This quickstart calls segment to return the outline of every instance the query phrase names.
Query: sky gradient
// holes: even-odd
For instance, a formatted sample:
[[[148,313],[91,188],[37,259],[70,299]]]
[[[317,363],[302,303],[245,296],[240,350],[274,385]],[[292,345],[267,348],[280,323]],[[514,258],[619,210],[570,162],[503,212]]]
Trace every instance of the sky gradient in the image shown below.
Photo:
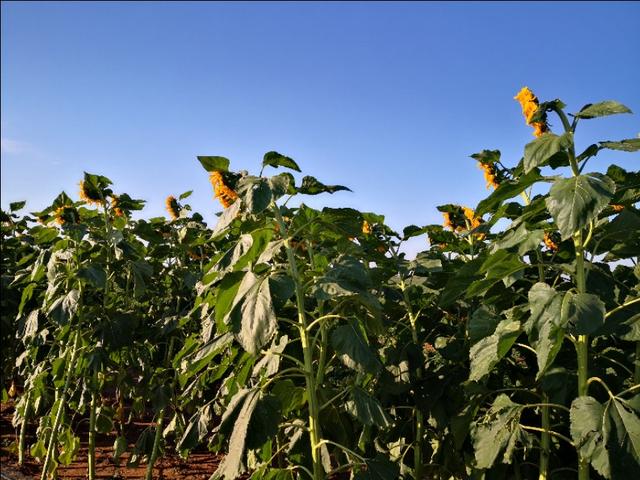
[[[26,198],[30,212],[47,206],[62,189],[75,198],[83,170],[112,178],[116,191],[147,200],[144,216],[164,215],[164,197],[194,189],[189,203],[211,223],[220,209],[196,155],[222,155],[231,159],[233,169],[258,172],[263,153],[274,149],[295,159],[306,173],[326,183],[344,184],[354,190],[304,200],[312,206],[346,206],[384,214],[390,227],[399,229],[409,224],[442,223],[435,205],[453,203],[474,206],[488,194],[481,172],[468,156],[485,148],[502,150],[505,164],[513,165],[520,159],[525,144],[534,138],[513,96],[526,84],[543,100],[561,98],[574,113],[586,103],[614,98],[640,114],[640,3],[590,2],[502,3],[190,3],[152,2],[58,3],[2,2],[1,90],[2,206]],[[596,141],[636,137],[640,131],[640,118],[636,113],[583,122],[576,135],[578,150]],[[627,169],[638,170],[640,155],[603,151],[587,170],[601,170],[614,162]],[[425,239],[418,239],[412,248],[422,248]],[[552,130],[561,122],[552,119]]]

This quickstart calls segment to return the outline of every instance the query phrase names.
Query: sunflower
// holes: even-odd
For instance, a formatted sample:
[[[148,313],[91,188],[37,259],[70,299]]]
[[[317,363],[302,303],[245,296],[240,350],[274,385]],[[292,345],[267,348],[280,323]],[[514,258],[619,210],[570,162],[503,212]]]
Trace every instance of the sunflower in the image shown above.
[[[539,137],[550,130],[546,122],[531,122],[531,119],[537,110],[539,105],[538,99],[528,87],[523,87],[514,98],[521,104],[523,114],[525,117],[527,125],[534,127],[533,136]]]
[[[166,208],[172,220],[178,219],[180,214],[180,208],[178,202],[174,196],[171,195],[167,197],[165,202]]]
[[[456,230],[456,228],[452,220],[451,215],[449,212],[442,212],[443,218],[444,216],[444,220],[443,224],[444,228],[448,228],[452,230]]]
[[[120,217],[124,216],[124,212],[122,210],[119,206],[119,199],[117,195],[112,195],[111,200],[111,206],[116,217]]]
[[[223,177],[221,171],[215,171],[210,174],[210,182],[214,188],[214,192],[215,196],[220,202],[224,208],[228,208],[238,197],[237,193],[226,185]]]
[[[65,206],[58,207],[55,212],[55,221],[60,225],[62,225],[70,223],[74,224],[79,222],[79,216],[77,211],[74,206],[68,205],[63,205]]]
[[[474,211],[467,207],[463,207],[464,216],[468,221],[468,226],[470,231],[478,227],[482,223],[482,219],[476,216]],[[486,237],[484,233],[479,233],[475,236],[480,240],[482,240]]]
[[[557,239],[553,232],[545,232],[544,237],[544,243],[547,248],[551,251],[557,251],[559,248],[557,242],[556,244]]]
[[[498,188],[499,184],[498,177],[498,173],[496,169],[495,164],[489,163],[478,162],[478,167],[483,170],[484,178],[486,182],[486,188],[488,189],[492,187],[495,189]]]
[[[612,204],[611,206],[614,211],[615,212],[619,212],[623,210],[624,210],[624,205],[616,204]]]
[[[443,212],[444,222],[444,228],[447,228],[455,232],[462,232],[466,230],[472,230],[478,227],[482,223],[482,219],[480,217],[476,216],[474,211],[467,207],[456,207],[457,212]],[[479,233],[474,235],[481,240],[485,238],[485,233]]]
[[[372,232],[372,227],[369,223],[368,221],[364,220],[362,224],[362,233],[365,234],[371,234]]]
[[[81,199],[91,205],[104,205],[104,200],[97,189],[91,188],[83,181],[80,181],[79,184],[80,189],[79,191],[79,195]]]

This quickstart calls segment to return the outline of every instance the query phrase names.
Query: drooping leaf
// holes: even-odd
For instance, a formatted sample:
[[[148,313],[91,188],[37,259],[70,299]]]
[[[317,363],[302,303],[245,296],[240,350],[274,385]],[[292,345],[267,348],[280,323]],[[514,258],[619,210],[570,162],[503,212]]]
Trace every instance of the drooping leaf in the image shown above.
[[[365,458],[365,463],[358,469],[353,477],[354,480],[397,480],[400,476],[400,469],[398,464],[390,461],[387,457],[379,453],[375,458]]]
[[[497,363],[506,355],[521,332],[521,327],[519,322],[506,319],[498,323],[493,334],[480,340],[471,347],[469,354],[470,362],[471,362],[469,380],[474,381],[478,381],[490,372]]]
[[[498,207],[506,200],[514,197],[520,194],[535,183],[544,180],[540,174],[540,170],[536,168],[532,168],[525,174],[514,180],[505,180],[486,198],[479,203],[475,209],[476,215],[482,216],[486,213],[495,212]]]
[[[625,139],[618,141],[606,141],[600,142],[601,147],[609,149],[630,152],[634,152],[640,150],[640,139]]]
[[[605,306],[598,296],[593,294],[566,292],[563,304],[563,313],[566,317],[566,322],[571,332],[577,335],[586,335],[591,334],[598,330],[604,324],[605,318]]]
[[[269,151],[264,156],[262,166],[271,166],[275,168],[280,166],[288,168],[293,170],[299,172],[301,171],[299,167],[295,161],[289,157],[283,155],[275,151]]]
[[[198,159],[206,171],[209,172],[220,171],[227,172],[230,162],[227,158],[219,156],[197,156]]]
[[[26,201],[20,201],[18,202],[11,202],[9,205],[10,211],[13,212],[17,211],[21,209],[26,205]]]
[[[381,364],[366,341],[359,329],[352,321],[348,324],[339,326],[335,328],[331,336],[331,343],[333,347],[339,355],[344,364],[348,367],[362,372],[375,373],[380,370]]]
[[[261,391],[258,389],[252,389],[243,396],[242,400],[242,404],[233,427],[226,455],[214,474],[211,478],[218,479],[223,478],[227,480],[233,480],[246,470],[245,459],[245,445],[247,438],[247,432],[255,409],[261,397]]]
[[[587,226],[609,203],[615,191],[615,183],[605,175],[595,173],[577,175],[570,178],[556,180],[550,190],[549,196],[546,200],[547,207],[560,231],[563,241],[570,237],[577,231]]]
[[[581,396],[572,401],[570,417],[571,422],[570,431],[575,445],[581,456],[589,461],[595,470],[607,479],[630,478],[637,478],[640,474],[640,419],[637,411],[630,407],[630,403],[617,398],[612,398],[603,405],[590,396]]]
[[[264,345],[271,340],[277,329],[277,321],[273,307],[269,286],[268,276],[258,276],[251,272],[246,272],[239,286],[232,309],[239,312],[240,322],[239,329],[236,333],[236,338],[245,350],[253,355],[257,354]]]
[[[312,195],[316,195],[324,192],[333,193],[337,191],[351,191],[350,189],[344,186],[340,185],[326,185],[322,183],[315,178],[310,176],[305,176],[302,180],[301,186],[298,188],[298,192],[302,194]]]
[[[615,101],[605,101],[597,103],[585,105],[575,116],[582,119],[589,119],[616,114],[627,113],[632,113],[629,108]]]
[[[199,409],[190,419],[186,427],[182,436],[175,446],[178,451],[189,451],[196,447],[205,437],[209,430],[209,424],[212,419],[212,414],[210,405],[199,408]]]
[[[477,280],[470,285],[466,293],[466,298],[471,298],[474,296],[482,294],[499,281],[508,280],[513,275],[527,267],[525,263],[520,260],[519,255],[503,250],[499,250],[487,258],[480,268],[479,273],[485,273],[485,278]]]
[[[524,165],[525,173],[529,173],[534,168],[544,165],[553,155],[570,147],[573,141],[572,133],[565,133],[559,136],[552,133],[545,133],[525,146],[524,159]]]
[[[77,277],[87,282],[96,288],[104,289],[106,285],[106,279],[107,281],[106,273],[101,265],[96,264],[85,266],[80,268],[77,273]]]
[[[486,306],[482,306],[473,312],[468,325],[469,339],[472,344],[488,336],[492,335],[495,331],[497,326],[500,321],[499,317],[492,312],[486,307]]]
[[[475,453],[476,467],[482,469],[491,468],[498,459],[499,454],[504,452],[501,458],[501,463],[511,463],[511,459],[517,443],[522,433],[519,425],[522,406],[511,401],[507,395],[501,394],[496,397],[490,409],[481,421],[472,428],[472,435]]]
[[[262,212],[269,206],[272,199],[272,192],[267,180],[262,177],[251,182],[246,191],[245,199],[248,210],[252,213],[256,214]]]
[[[354,387],[351,391],[350,400],[346,402],[345,407],[348,412],[360,421],[364,425],[375,425],[381,428],[387,428],[391,423],[390,419],[377,399],[371,396],[362,389],[358,387]]]

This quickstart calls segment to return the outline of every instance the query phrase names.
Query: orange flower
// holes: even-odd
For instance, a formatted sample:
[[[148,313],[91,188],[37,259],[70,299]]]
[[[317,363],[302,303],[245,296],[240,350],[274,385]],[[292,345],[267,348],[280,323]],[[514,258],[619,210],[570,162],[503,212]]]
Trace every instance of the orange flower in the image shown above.
[[[235,191],[234,191],[225,184],[224,179],[220,171],[215,171],[210,174],[210,182],[214,188],[214,192],[215,196],[220,202],[224,208],[228,208],[238,197]]]
[[[178,219],[180,214],[180,208],[178,203],[175,197],[171,195],[167,197],[165,202],[166,208],[172,220]]]
[[[548,126],[545,122],[531,122],[531,119],[538,108],[539,104],[538,99],[528,87],[523,87],[514,98],[521,104],[523,114],[525,117],[527,125],[534,126],[533,136],[538,137],[549,131]]]
[[[362,233],[365,234],[371,234],[372,232],[372,226],[365,220],[364,219],[362,226]]]
[[[457,207],[462,212],[453,214],[450,212],[443,212],[444,222],[444,227],[456,232],[462,232],[466,230],[472,230],[478,227],[482,223],[482,219],[476,216],[474,211],[467,207]],[[481,233],[475,235],[476,237],[481,240],[485,238],[485,234]]]
[[[79,219],[78,213],[74,207],[70,205],[63,205],[65,206],[58,207],[55,212],[55,220],[59,225],[63,225],[67,223],[78,223]]]
[[[613,204],[611,205],[612,209],[616,212],[619,212],[623,210],[624,210],[624,206],[619,204]]]
[[[497,177],[496,169],[494,164],[488,163],[478,162],[478,167],[483,171],[487,189],[493,187],[494,189],[498,188],[499,184]]]
[[[91,205],[104,205],[104,200],[94,191],[87,187],[84,181],[80,181],[79,184],[80,188],[79,193],[80,198],[84,201]]]
[[[449,212],[442,212],[442,214],[444,218],[444,222],[443,224],[444,228],[448,228],[452,230],[456,230],[456,228],[451,218],[451,216]]]
[[[124,214],[121,208],[119,208],[119,200],[117,195],[112,195],[111,202],[111,206],[115,215],[115,216],[120,217],[124,216]]]
[[[554,241],[552,233],[548,232],[545,232],[544,237],[544,243],[547,248],[552,251],[557,251],[559,247],[558,246],[556,242]]]

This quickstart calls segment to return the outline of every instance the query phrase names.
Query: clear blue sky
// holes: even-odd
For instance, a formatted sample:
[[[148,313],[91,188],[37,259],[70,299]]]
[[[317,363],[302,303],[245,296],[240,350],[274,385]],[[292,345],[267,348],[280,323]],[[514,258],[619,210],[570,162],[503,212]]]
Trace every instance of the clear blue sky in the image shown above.
[[[190,203],[210,221],[219,207],[195,155],[222,155],[232,159],[232,167],[257,172],[264,152],[274,149],[297,160],[304,172],[326,182],[350,186],[354,192],[308,199],[312,206],[348,206],[384,214],[392,227],[442,222],[436,204],[457,203],[473,206],[487,194],[481,172],[467,156],[484,148],[500,149],[506,162],[515,163],[532,135],[513,96],[526,84],[543,100],[559,97],[575,112],[585,103],[615,98],[640,114],[640,3],[591,2],[503,3],[155,3],[76,3],[2,2],[2,126],[2,205],[25,198],[31,211],[44,207],[63,189],[76,198],[83,170],[106,175],[115,182],[115,190],[148,200],[146,216],[162,215],[165,196],[194,189]],[[627,115],[583,122],[577,143],[636,137],[640,131],[640,115]],[[605,168],[611,161],[637,171],[639,155],[615,153],[599,155],[589,169]]]

